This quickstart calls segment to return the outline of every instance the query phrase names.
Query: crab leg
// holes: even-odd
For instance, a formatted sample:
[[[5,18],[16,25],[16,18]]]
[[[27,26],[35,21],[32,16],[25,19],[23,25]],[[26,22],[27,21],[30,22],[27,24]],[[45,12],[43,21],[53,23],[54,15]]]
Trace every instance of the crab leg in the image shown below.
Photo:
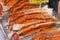
[[[40,31],[45,29],[49,27],[41,28],[39,27],[35,29],[32,29],[21,34],[20,35],[20,36],[25,37],[35,33],[41,32]]]
[[[12,0],[10,1],[6,4],[7,7],[10,8],[20,0]]]
[[[24,27],[18,31],[16,32],[23,33],[32,29],[41,28],[47,27],[48,29],[48,25],[44,26],[46,24],[43,24],[43,26],[37,24],[29,26],[28,27]],[[52,24],[49,24],[49,28],[51,25]],[[36,26],[37,25],[39,26]]]
[[[45,16],[45,18],[43,15],[39,14],[31,14],[29,15],[25,15],[22,17],[16,20],[15,23],[17,23],[18,21],[19,24],[24,22],[25,20],[30,19],[35,19],[33,18],[39,19],[37,18],[41,19],[50,18]]]
[[[8,10],[12,12],[13,12],[15,8],[19,6],[23,3],[27,1],[28,0],[22,0],[20,1],[16,4],[10,9]]]

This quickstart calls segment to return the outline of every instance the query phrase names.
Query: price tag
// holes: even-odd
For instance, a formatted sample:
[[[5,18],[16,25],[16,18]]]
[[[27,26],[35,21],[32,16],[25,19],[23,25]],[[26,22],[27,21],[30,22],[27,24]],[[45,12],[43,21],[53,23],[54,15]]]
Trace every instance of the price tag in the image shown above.
[[[43,3],[48,2],[48,0],[30,0],[30,3]]]

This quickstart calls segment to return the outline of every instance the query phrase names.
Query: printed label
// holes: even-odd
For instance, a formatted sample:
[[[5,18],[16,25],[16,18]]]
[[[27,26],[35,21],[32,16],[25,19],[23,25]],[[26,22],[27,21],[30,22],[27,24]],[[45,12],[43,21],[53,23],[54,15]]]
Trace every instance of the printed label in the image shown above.
[[[30,3],[43,3],[48,2],[48,0],[30,0]]]

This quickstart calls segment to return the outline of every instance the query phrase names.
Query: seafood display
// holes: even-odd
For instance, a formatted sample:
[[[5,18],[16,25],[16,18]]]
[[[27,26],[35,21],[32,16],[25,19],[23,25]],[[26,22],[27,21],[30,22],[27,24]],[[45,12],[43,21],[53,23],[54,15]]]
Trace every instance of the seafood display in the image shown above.
[[[21,38],[25,38],[25,37],[28,37],[30,35],[34,34],[34,33],[38,33],[52,27],[54,25],[56,24],[54,22],[57,22],[58,20],[56,18],[52,18],[47,12],[42,11],[40,12],[40,10],[44,10],[40,8],[39,9],[38,8],[35,9],[35,8],[34,9],[26,10],[26,11],[20,11],[20,12],[13,13],[6,17],[6,19],[8,21],[8,24],[5,26],[8,27],[9,30],[10,30],[10,32],[14,32],[12,33],[13,36],[15,32],[20,37],[20,40],[21,40]],[[38,9],[38,10],[37,9]],[[39,10],[39,11],[38,11]]]
[[[8,31],[7,35],[9,40],[21,40],[29,36],[32,35],[32,37],[29,40],[59,40],[60,39],[60,28],[55,27],[56,26],[56,24],[60,24],[60,21],[57,18],[55,18],[50,15],[51,14],[46,11],[46,9],[40,7],[41,5],[39,3],[30,3],[30,0],[4,0],[4,6],[6,6],[9,9],[3,12],[3,13],[7,13],[3,16],[5,19],[2,18],[2,20],[5,20],[2,23],[3,24],[5,29],[7,29],[6,32]],[[2,10],[2,7],[0,8],[1,9],[0,12],[1,13]],[[4,25],[4,22],[5,22],[5,25]],[[5,21],[6,21],[6,22]],[[35,34],[35,35],[34,34]]]

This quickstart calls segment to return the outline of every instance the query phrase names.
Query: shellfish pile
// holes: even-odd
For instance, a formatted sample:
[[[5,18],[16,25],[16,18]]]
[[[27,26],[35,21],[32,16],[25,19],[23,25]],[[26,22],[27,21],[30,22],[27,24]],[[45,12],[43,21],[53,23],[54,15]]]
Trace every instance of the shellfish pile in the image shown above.
[[[8,27],[8,31],[9,29],[12,34],[11,38],[9,39],[12,40],[19,40],[19,38],[24,38],[29,36],[30,35],[35,34],[33,33],[38,33],[32,37],[31,40],[59,40],[60,39],[59,34],[60,36],[59,32],[59,28],[55,28],[51,26],[55,25],[55,22],[59,21],[57,19],[52,17],[47,13],[45,9],[41,8],[39,8],[39,4],[31,4],[30,5],[29,0],[5,0],[4,3],[4,5],[8,7],[10,9],[5,12],[8,12],[9,15],[6,17],[6,19],[8,22],[9,23],[5,26]],[[21,40],[22,39],[20,39],[20,40]]]

